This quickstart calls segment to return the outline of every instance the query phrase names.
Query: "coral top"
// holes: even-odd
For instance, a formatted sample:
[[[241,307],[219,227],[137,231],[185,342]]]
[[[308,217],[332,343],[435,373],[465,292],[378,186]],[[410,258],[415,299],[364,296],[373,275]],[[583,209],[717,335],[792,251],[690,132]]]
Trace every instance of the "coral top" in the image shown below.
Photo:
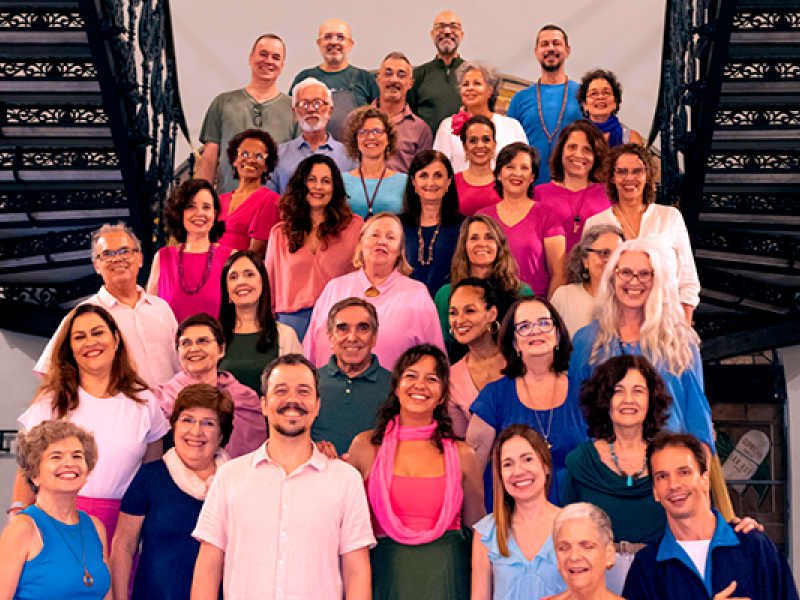
[[[417,531],[424,531],[433,529],[437,523],[444,499],[445,487],[445,476],[433,477],[412,477],[393,475],[390,491],[390,498],[393,510],[404,526]],[[460,529],[461,525],[461,516],[459,512],[447,530]],[[376,520],[374,520],[376,535],[386,535]]]
[[[483,186],[474,186],[468,183],[465,178],[463,172],[455,173],[455,181],[459,199],[460,213],[466,216],[470,216],[475,214],[480,210],[496,204],[501,200],[494,187],[494,182]]]
[[[227,193],[220,196],[221,208],[220,220],[225,221],[226,230],[220,241],[221,244],[239,250],[247,250],[250,245],[250,239],[268,240],[272,228],[280,219],[280,212],[278,207],[279,195],[266,187],[262,187],[253,193],[230,214],[229,208],[233,193]]]

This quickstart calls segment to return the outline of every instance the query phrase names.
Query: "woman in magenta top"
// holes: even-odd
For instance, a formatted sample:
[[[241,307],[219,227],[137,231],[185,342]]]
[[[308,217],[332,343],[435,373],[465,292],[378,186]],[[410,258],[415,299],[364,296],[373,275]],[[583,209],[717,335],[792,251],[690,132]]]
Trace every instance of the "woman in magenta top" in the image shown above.
[[[466,216],[474,215],[481,209],[497,204],[501,200],[494,187],[495,181],[492,165],[497,146],[495,125],[492,120],[482,115],[477,115],[472,117],[461,126],[458,134],[464,147],[465,155],[469,164],[467,169],[454,175],[460,204],[460,213]]]
[[[232,252],[232,248],[216,243],[225,227],[220,218],[220,200],[211,184],[203,179],[186,180],[175,190],[164,207],[163,216],[167,231],[180,245],[164,247],[155,255],[146,292],[159,296],[169,304],[178,322],[198,313],[218,314],[220,306],[220,290],[219,281],[223,265]]]
[[[479,471],[474,453],[465,443],[456,439],[447,410],[449,391],[449,362],[440,348],[425,344],[413,347],[403,353],[395,364],[392,375],[392,392],[379,412],[375,429],[357,435],[350,448],[348,461],[359,470],[367,483],[368,496],[374,519],[378,545],[371,551],[373,599],[420,600],[431,598],[447,600],[469,600],[470,545],[461,528],[462,524],[471,527],[484,515]]]
[[[350,208],[340,172],[333,160],[324,154],[313,154],[301,162],[289,181],[280,203],[282,219],[272,230],[265,263],[271,287],[273,307],[279,321],[294,328],[299,339],[303,339],[315,304],[327,283],[335,278],[355,270],[352,259],[363,222]]]
[[[550,160],[551,182],[536,187],[536,198],[555,212],[560,220],[565,234],[567,254],[580,239],[587,220],[591,217],[611,207],[602,176],[609,155],[610,149],[600,130],[589,121],[581,119],[570,124],[562,130]]]
[[[567,282],[564,269],[565,241],[563,226],[551,208],[534,198],[534,183],[538,175],[539,167],[538,151],[525,143],[516,142],[506,146],[499,153],[494,171],[497,191],[502,199],[500,203],[478,211],[497,220],[505,233],[512,253],[518,263],[520,280],[528,284],[536,295],[550,297],[557,288]]]
[[[257,129],[249,129],[238,134],[231,139],[227,149],[227,156],[233,168],[234,178],[239,180],[238,188],[232,192],[224,194],[220,197],[222,207],[221,219],[225,221],[225,234],[220,242],[237,250],[252,250],[263,258],[272,227],[281,219],[278,207],[279,195],[264,186],[278,159],[278,149],[270,134]]]

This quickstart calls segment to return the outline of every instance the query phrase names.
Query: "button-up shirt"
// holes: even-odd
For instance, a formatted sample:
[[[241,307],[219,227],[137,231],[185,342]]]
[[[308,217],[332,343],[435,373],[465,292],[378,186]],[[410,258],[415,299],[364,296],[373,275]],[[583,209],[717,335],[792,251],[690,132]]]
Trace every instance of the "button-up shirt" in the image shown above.
[[[407,174],[412,160],[418,153],[433,148],[433,136],[431,130],[425,122],[411,111],[406,103],[402,111],[390,117],[396,129],[398,137],[396,153],[386,161],[387,167],[396,171]],[[378,99],[372,105],[380,109],[379,100]]]
[[[331,157],[342,172],[346,172],[354,169],[358,166],[356,162],[349,158],[346,153],[343,145],[328,134],[327,140],[315,150],[307,142],[302,135],[292,140],[280,144],[278,151],[278,163],[266,185],[270,189],[282,195],[287,187],[289,180],[296,170],[301,161],[314,154],[323,154]]]
[[[363,481],[355,468],[339,460],[329,460],[314,447],[309,460],[289,474],[267,454],[269,441],[254,452],[231,461],[220,469],[214,480],[192,535],[198,540],[212,544],[225,552],[223,581],[225,598],[238,599],[313,600],[340,600],[344,596],[339,556],[375,544]]]

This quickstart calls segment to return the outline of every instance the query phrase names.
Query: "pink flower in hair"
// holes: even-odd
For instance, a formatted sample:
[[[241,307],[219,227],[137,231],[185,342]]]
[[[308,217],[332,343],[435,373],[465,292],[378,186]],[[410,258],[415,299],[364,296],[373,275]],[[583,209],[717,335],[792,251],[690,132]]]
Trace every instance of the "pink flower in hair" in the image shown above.
[[[464,126],[473,116],[471,113],[461,110],[457,114],[453,115],[451,123],[452,127],[452,134],[459,137]]]

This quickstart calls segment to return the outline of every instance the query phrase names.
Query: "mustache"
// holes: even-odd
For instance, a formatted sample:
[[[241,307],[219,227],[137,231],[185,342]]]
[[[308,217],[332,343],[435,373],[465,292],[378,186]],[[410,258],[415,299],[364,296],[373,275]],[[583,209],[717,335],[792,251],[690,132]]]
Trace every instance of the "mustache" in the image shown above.
[[[387,89],[393,89],[400,90],[402,85],[398,82],[393,82],[395,83],[388,83],[386,86]]]
[[[297,403],[293,402],[287,402],[287,403],[278,408],[276,412],[281,415],[290,410],[297,412],[304,416],[309,412],[301,405]]]

